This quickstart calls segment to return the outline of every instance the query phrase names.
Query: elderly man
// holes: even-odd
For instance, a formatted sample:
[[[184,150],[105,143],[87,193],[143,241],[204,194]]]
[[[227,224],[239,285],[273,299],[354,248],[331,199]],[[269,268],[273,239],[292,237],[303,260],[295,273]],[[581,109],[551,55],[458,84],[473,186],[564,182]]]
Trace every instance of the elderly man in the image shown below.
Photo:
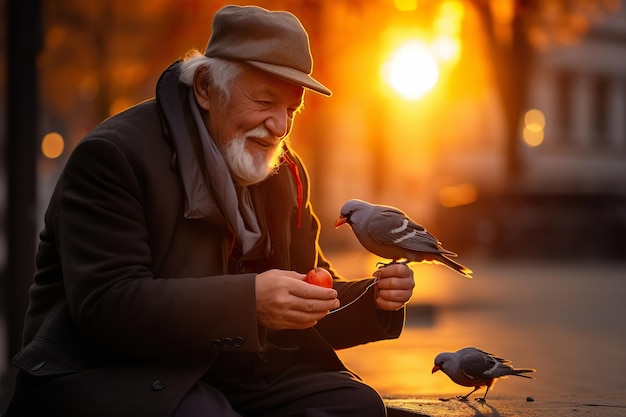
[[[345,281],[334,272],[318,246],[319,225],[309,201],[307,172],[287,142],[295,114],[302,108],[305,88],[329,96],[331,91],[311,77],[312,63],[307,34],[295,16],[254,7],[227,6],[215,14],[212,35],[204,54],[194,53],[166,69],[157,84],[156,96],[99,124],[75,149],[60,178],[46,214],[37,257],[37,268],[24,330],[24,348],[13,361],[20,371],[7,416],[152,416],[384,416],[386,411],[379,395],[344,366],[333,350],[399,336],[403,325],[403,306],[410,298],[414,284],[412,272],[405,265],[393,265],[377,270],[375,288],[366,290],[375,280]],[[331,270],[335,288],[323,288],[304,282],[305,273],[316,265]],[[350,307],[329,315],[329,311],[358,298]]]

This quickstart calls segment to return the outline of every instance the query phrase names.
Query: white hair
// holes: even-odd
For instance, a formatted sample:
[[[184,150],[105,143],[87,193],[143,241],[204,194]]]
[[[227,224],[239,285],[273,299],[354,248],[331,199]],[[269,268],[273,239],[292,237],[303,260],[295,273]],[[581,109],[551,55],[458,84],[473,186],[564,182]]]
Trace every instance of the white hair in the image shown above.
[[[208,71],[206,73],[213,86],[217,88],[220,93],[220,104],[225,105],[230,99],[230,86],[232,82],[245,68],[243,64],[218,58],[208,57],[195,49],[188,52],[181,62],[179,76],[179,81],[184,84],[191,87],[193,84],[195,72],[199,68],[206,67]]]

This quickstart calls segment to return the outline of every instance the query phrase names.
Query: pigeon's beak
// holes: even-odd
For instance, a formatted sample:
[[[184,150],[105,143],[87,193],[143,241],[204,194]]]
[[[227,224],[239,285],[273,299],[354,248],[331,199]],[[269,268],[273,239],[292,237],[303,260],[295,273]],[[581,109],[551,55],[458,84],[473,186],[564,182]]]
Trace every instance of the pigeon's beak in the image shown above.
[[[348,218],[342,215],[335,221],[334,227],[337,228],[342,225],[346,223]]]
[[[431,374],[432,374],[440,370],[441,368],[440,366],[436,365],[432,368]]]

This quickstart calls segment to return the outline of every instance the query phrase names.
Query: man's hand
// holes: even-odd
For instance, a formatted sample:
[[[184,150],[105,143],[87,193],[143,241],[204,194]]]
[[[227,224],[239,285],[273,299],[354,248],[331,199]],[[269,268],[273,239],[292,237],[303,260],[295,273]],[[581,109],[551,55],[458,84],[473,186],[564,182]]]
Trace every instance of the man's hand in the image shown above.
[[[408,266],[398,263],[383,267],[374,272],[373,276],[379,278],[375,287],[376,291],[375,302],[377,307],[382,310],[393,311],[400,309],[408,302],[412,295],[415,284],[412,270]]]
[[[256,304],[258,320],[260,324],[269,329],[305,329],[313,326],[331,310],[339,306],[336,290],[309,284],[304,282],[305,274],[301,274],[294,271],[288,271],[273,269],[256,275]]]

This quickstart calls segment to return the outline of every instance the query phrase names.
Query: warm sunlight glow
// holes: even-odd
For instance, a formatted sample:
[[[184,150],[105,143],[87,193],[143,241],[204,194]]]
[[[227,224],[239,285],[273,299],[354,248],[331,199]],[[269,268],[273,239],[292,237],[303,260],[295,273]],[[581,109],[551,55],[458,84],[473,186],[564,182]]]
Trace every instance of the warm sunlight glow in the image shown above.
[[[447,32],[457,32],[460,30],[461,22],[465,14],[465,10],[463,5],[460,1],[450,0],[444,2],[439,5],[438,15],[434,25],[438,33]]]
[[[383,76],[385,80],[393,89],[406,98],[412,100],[418,99],[434,87],[437,81],[439,74],[438,68],[433,58],[423,44],[417,41],[410,41],[399,47],[393,54],[389,61],[384,64],[383,69]]]
[[[502,42],[506,43],[511,41],[512,37],[511,23],[515,13],[516,2],[513,0],[501,0],[488,3],[494,20],[494,31],[497,39]]]
[[[478,193],[476,186],[469,183],[463,183],[455,185],[442,187],[439,191],[438,194],[439,203],[445,207],[455,207],[470,204],[476,201]]]
[[[527,111],[524,117],[524,126],[522,136],[525,144],[530,147],[536,147],[542,144],[544,139],[545,115],[539,109],[532,109]]]
[[[460,59],[461,43],[461,30],[465,12],[464,6],[461,2],[452,0],[441,3],[438,7],[437,15],[433,23],[433,30],[435,38],[431,45],[432,50],[439,61],[447,61],[450,65],[455,63]]]
[[[394,0],[394,4],[396,8],[400,11],[415,11],[417,8],[417,0]]]
[[[45,135],[41,143],[41,151],[44,156],[50,159],[55,159],[59,157],[63,152],[64,148],[64,139],[59,133],[55,132],[51,132]]]
[[[77,81],[78,95],[79,93],[80,98],[86,101],[92,100],[98,95],[100,83],[94,74],[85,74],[82,79],[78,80]]]
[[[447,37],[439,37],[432,42],[432,49],[437,58],[442,61],[448,61],[455,62],[459,60],[460,56],[460,49],[461,45],[458,39]]]
[[[125,98],[119,98],[115,100],[114,100],[109,109],[109,115],[114,115],[132,106],[133,104],[134,103],[130,100]]]

